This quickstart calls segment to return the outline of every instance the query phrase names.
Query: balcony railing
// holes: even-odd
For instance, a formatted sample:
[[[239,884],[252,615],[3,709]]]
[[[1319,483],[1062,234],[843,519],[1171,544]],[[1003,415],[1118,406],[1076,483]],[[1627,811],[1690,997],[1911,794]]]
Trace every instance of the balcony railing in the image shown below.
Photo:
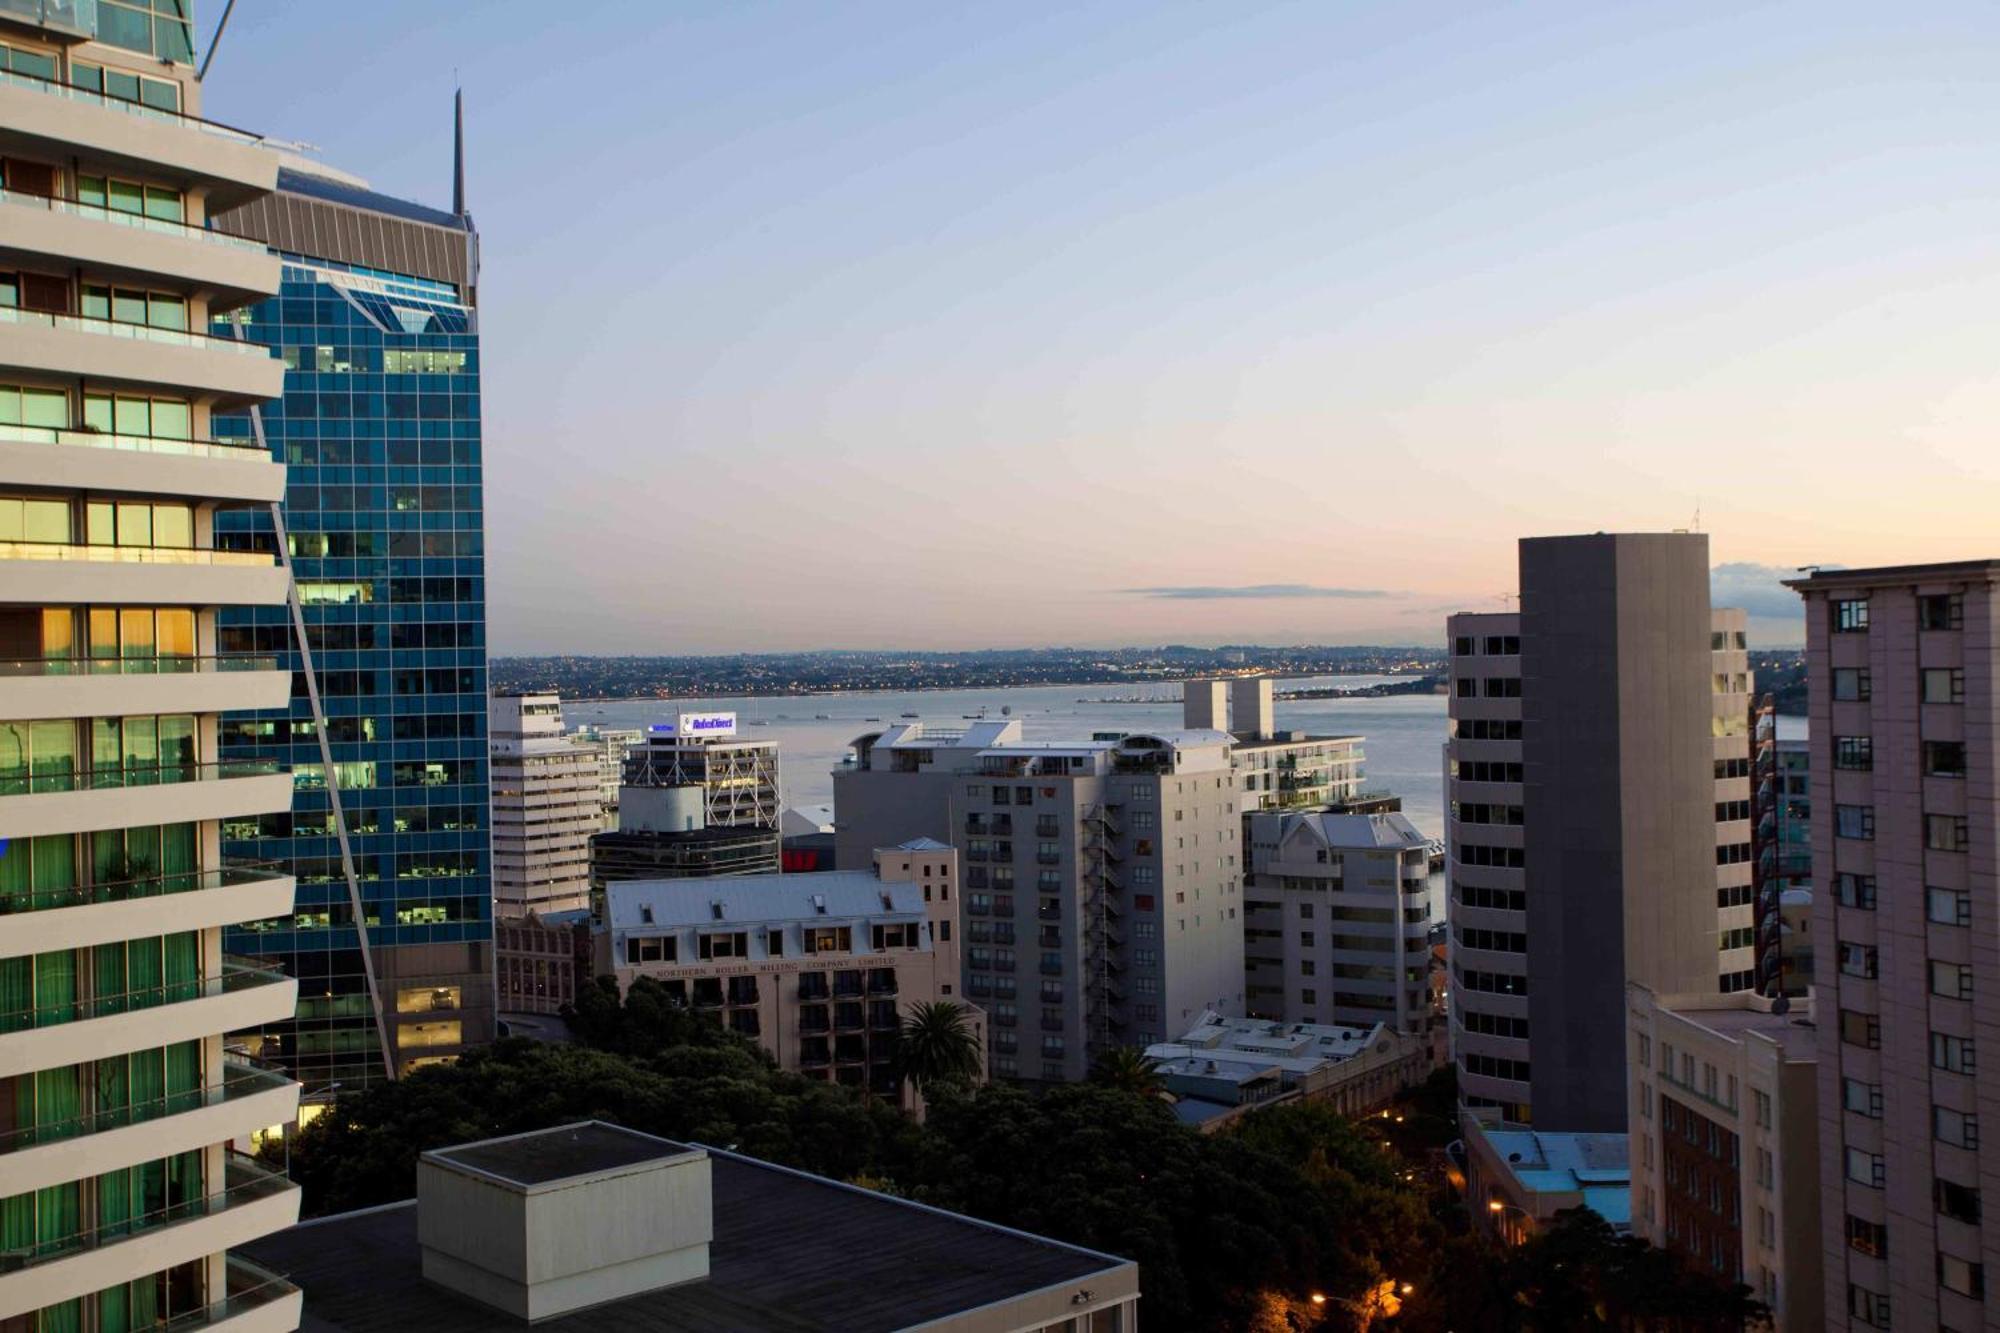
[[[213,656],[158,655],[154,656],[89,658],[47,658],[0,660],[0,677],[68,677],[91,676],[174,675],[253,671],[276,671],[279,660],[273,656],[230,654]]]
[[[0,796],[117,789],[273,775],[284,772],[284,766],[271,759],[244,759],[205,763],[178,763],[135,767],[0,774]]]
[[[126,434],[85,428],[61,428],[0,423],[0,440],[17,442],[93,448],[183,456],[224,458],[242,461],[269,458],[268,450],[259,447],[251,440],[235,441],[201,440]]]
[[[91,90],[15,71],[0,71],[0,82],[68,100],[101,106],[143,118],[179,125],[240,143],[255,145],[264,143],[262,136],[238,128],[138,102],[130,101]]]
[[[50,327],[105,336],[191,347],[223,349],[233,354],[270,360],[272,349],[264,344],[218,338],[198,332],[80,315],[29,310],[10,306],[0,308],[0,323],[38,324]],[[0,80],[13,77],[0,71]]]
[[[51,1142],[149,1122],[284,1087],[291,1081],[281,1072],[230,1062],[220,1085],[197,1088],[127,1105],[103,1109],[90,1114],[19,1128],[0,1136],[0,1156]]]
[[[267,552],[240,551],[190,547],[124,546],[96,544],[27,541],[0,541],[0,559],[98,563],[128,563],[270,568],[275,564],[275,556]]]
[[[0,189],[0,202],[17,206],[34,208],[97,220],[171,236],[179,236],[220,247],[256,254],[269,254],[269,248],[264,242],[182,221],[157,217],[78,200]]]
[[[0,916],[25,912],[137,900],[283,879],[289,873],[274,862],[235,862],[218,869],[187,871],[121,881],[49,888],[34,888],[0,894]]]
[[[175,981],[108,994],[78,995],[66,1000],[43,1000],[28,1008],[0,1012],[0,1032],[50,1028],[73,1022],[235,993],[255,987],[282,984],[289,980],[283,973],[229,959],[218,977]]]
[[[227,1284],[225,1296],[203,1307],[178,1314],[157,1326],[158,1333],[187,1333],[211,1327],[295,1294],[299,1290],[293,1283],[233,1255],[227,1259]]]
[[[0,1252],[0,1272],[15,1271],[101,1248],[168,1225],[195,1218],[212,1216],[295,1188],[283,1174],[270,1170],[246,1155],[230,1152],[225,1160],[224,1189],[123,1220],[101,1223],[64,1236],[43,1240]]]

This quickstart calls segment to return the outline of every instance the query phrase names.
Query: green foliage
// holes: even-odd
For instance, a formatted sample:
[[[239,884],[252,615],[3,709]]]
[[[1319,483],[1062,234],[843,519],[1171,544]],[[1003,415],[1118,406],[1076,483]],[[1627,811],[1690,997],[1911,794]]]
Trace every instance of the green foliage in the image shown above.
[[[976,1081],[983,1071],[983,1052],[963,1006],[950,1000],[918,1003],[904,1019],[896,1047],[898,1074],[921,1094],[930,1095],[945,1083],[968,1085]]]
[[[1092,1080],[1104,1086],[1142,1097],[1157,1097],[1163,1089],[1159,1079],[1159,1062],[1146,1054],[1142,1048],[1129,1046],[1109,1049],[1099,1056],[1092,1070]]]

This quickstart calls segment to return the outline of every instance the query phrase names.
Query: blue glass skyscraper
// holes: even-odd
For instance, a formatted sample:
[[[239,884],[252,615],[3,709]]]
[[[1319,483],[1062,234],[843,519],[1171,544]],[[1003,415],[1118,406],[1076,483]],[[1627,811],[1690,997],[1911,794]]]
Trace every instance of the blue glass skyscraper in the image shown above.
[[[296,1018],[238,1038],[294,1070],[310,1091],[382,1077],[382,1056],[332,819],[328,783],[339,782],[395,1064],[404,1070],[490,1039],[493,1032],[485,627],[476,236],[458,187],[452,213],[377,194],[356,179],[304,168],[282,170],[276,194],[220,219],[219,227],[266,241],[284,257],[282,294],[251,309],[241,335],[279,348],[286,366],[283,400],[262,411],[269,448],[289,466],[284,522],[325,711],[334,772],[326,771],[285,608],[249,609],[222,622],[224,650],[279,654],[296,674],[290,709],[230,715],[224,725],[223,756],[274,756],[291,766],[298,787],[292,812],[224,826],[226,855],[283,861],[297,870],[295,914],[231,932],[232,951],[277,961],[302,981]],[[236,510],[218,521],[218,544],[269,548],[276,540],[269,514]],[[252,434],[248,416],[214,423],[217,436]]]

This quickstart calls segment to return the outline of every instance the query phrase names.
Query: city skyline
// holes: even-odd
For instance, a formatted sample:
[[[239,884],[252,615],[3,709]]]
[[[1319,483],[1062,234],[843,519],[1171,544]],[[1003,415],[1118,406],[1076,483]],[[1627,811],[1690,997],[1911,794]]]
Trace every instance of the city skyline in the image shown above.
[[[211,80],[214,115],[302,136],[388,192],[445,200],[453,70],[467,88],[470,206],[487,224],[493,375],[493,646],[498,652],[763,650],[836,642],[898,646],[1211,639],[1405,640],[1439,633],[1445,611],[1491,606],[1516,535],[1704,527],[1720,563],[1794,566],[1960,557],[1999,494],[1977,432],[1994,402],[1979,335],[2000,283],[1984,259],[2000,202],[1985,186],[1983,132],[2000,96],[1986,75],[2000,17],[1963,5],[1924,28],[1875,8],[1444,14],[1129,6],[984,15],[897,7],[602,8],[590,25],[524,4],[495,4],[470,23],[459,9],[396,8],[394,44],[352,11],[243,10],[224,39]],[[1381,592],[1386,596],[1173,598],[1126,590],[1282,584]],[[1886,447],[1905,457],[1909,480],[1885,480],[1875,460]],[[1309,521],[1257,522],[1278,501]]]

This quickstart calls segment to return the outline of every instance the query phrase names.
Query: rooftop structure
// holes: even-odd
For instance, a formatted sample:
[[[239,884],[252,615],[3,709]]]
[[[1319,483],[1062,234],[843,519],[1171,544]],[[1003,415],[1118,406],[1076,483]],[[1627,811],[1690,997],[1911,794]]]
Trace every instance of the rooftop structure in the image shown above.
[[[1358,1116],[1391,1100],[1398,1091],[1421,1082],[1432,1069],[1429,1042],[1400,1034],[1380,1023],[1362,1027],[1269,1022],[1207,1013],[1178,1040],[1150,1045],[1145,1054],[1155,1061],[1163,1087],[1182,1098],[1176,1109],[1182,1120],[1212,1128],[1242,1109],[1296,1096],[1329,1100],[1345,1113]]]
[[[805,1333],[878,1333],[919,1328],[946,1333],[1075,1326],[1096,1333],[1133,1333],[1139,1296],[1137,1264],[701,1145],[673,1142],[594,1122],[425,1154],[416,1201],[303,1223],[254,1247],[260,1261],[286,1270],[305,1291],[311,1333],[489,1333],[540,1318],[565,1333],[690,1333],[758,1329]]]
[[[1619,1133],[1564,1133],[1496,1129],[1467,1118],[1467,1201],[1475,1216],[1483,1216],[1496,1235],[1511,1245],[1521,1243],[1567,1208],[1586,1207],[1599,1214],[1619,1232],[1631,1229],[1631,1177],[1628,1136]]]

